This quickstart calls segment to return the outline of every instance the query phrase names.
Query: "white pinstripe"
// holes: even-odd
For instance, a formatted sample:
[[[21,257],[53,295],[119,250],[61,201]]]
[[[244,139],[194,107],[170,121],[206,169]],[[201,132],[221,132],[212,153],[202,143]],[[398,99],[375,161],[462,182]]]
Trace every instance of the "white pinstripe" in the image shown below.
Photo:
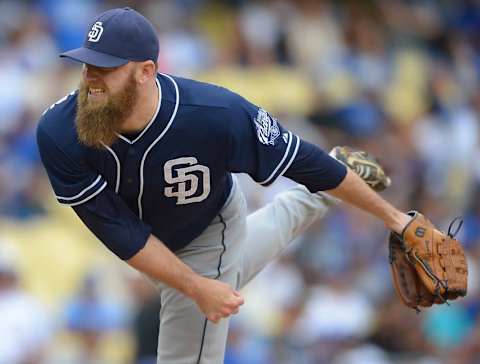
[[[144,182],[144,166],[147,156],[150,151],[165,134],[168,130],[173,122],[176,116],[178,110],[179,102],[179,90],[178,86],[172,77],[163,73],[162,75],[170,79],[173,84],[175,88],[176,96],[176,101],[174,109],[171,117],[168,123],[165,128],[162,132],[152,143],[147,149],[144,154],[141,161],[140,170],[140,189],[137,202],[138,206],[139,218],[142,219],[143,212],[142,209],[142,204],[141,202],[143,194]]]
[[[102,176],[100,175],[98,175],[94,182],[84,189],[79,193],[76,195],[72,197],[70,197],[56,196],[57,199],[62,199],[67,201],[76,199],[77,198],[81,196],[86,192],[92,188],[98,183]]]

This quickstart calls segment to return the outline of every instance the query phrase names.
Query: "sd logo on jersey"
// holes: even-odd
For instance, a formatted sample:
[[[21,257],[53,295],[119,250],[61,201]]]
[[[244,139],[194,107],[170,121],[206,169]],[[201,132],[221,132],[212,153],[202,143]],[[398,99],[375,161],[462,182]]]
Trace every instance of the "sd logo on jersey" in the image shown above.
[[[276,119],[270,116],[264,109],[260,108],[257,115],[254,120],[257,130],[257,136],[259,140],[262,144],[269,145],[274,145],[276,140],[280,134],[280,130],[277,123]]]
[[[165,197],[177,197],[176,205],[180,205],[201,202],[207,198],[210,192],[210,171],[208,167],[198,164],[196,157],[181,157],[166,162],[164,166],[164,171],[165,181],[169,184],[175,185],[172,187],[165,187],[164,191]],[[200,190],[201,194],[196,196],[195,196]]]

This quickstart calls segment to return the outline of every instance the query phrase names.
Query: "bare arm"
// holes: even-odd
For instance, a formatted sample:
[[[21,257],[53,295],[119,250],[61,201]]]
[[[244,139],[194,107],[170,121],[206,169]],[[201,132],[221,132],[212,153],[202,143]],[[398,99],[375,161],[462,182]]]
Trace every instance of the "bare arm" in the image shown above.
[[[159,280],[190,297],[194,295],[196,280],[198,275],[178,258],[162,243],[152,235],[150,235],[144,248],[127,261],[131,266],[155,279]]]
[[[174,254],[158,239],[154,236],[150,235],[144,247],[140,251],[127,261],[129,265],[153,278],[158,280],[179,291],[194,300],[208,319],[214,322],[218,322],[220,318],[229,316],[230,314],[238,312],[238,307],[243,304],[244,300],[237,291],[233,290],[229,285],[223,282],[203,277],[194,272],[190,267],[185,264]]]
[[[347,174],[346,176],[339,186],[334,189],[326,191],[328,193],[375,216],[382,220],[388,228],[400,234],[404,227],[411,218],[394,207],[374,191],[354,172],[347,167]]]

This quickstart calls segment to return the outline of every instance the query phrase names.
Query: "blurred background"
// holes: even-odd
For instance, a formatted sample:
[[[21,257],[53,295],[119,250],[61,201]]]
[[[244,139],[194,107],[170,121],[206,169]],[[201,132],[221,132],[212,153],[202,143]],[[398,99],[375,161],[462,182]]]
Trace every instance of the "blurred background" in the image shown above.
[[[479,125],[480,107],[480,0],[373,0],[329,1],[325,0],[215,1],[202,0],[142,1],[46,0],[16,1],[0,0],[0,101],[0,364],[152,364],[155,357],[159,299],[143,278],[109,253],[80,223],[68,208],[58,206],[41,167],[34,137],[36,123],[43,110],[77,86],[81,68],[57,57],[58,52],[80,46],[92,16],[109,8],[130,5],[147,16],[159,30],[161,71],[223,85],[240,93],[278,117],[284,126],[326,149],[339,144],[362,148],[380,157],[394,183],[383,195],[403,210],[418,209],[444,230],[455,216],[462,215],[465,221],[459,237],[467,248],[470,267],[469,295],[447,306],[428,309],[419,314],[401,305],[393,292],[387,260],[387,232],[382,223],[356,210],[342,206],[334,209],[293,244],[285,255],[266,269],[244,291],[246,303],[232,322],[225,364],[403,363],[480,363],[480,294],[478,288],[478,267],[480,260],[480,161]],[[291,182],[282,179],[266,190],[241,177],[251,211],[260,207]]]

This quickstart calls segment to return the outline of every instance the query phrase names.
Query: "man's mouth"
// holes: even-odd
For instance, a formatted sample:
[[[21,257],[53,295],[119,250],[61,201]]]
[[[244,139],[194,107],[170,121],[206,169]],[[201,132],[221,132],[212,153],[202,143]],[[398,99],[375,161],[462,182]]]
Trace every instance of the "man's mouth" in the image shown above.
[[[88,96],[91,97],[99,97],[104,95],[105,94],[105,90],[102,88],[96,88],[90,87],[88,92]]]

